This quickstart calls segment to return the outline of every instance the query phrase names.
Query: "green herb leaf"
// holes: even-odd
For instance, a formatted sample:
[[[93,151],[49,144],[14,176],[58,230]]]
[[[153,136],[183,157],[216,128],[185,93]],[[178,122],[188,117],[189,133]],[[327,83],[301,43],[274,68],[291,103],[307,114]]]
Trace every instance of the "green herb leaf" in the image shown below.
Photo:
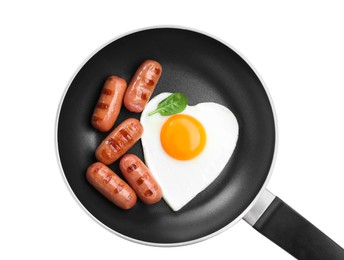
[[[165,99],[161,101],[158,105],[157,109],[156,109],[148,114],[148,116],[150,116],[154,114],[159,113],[163,116],[168,116],[182,112],[186,107],[188,102],[188,100],[185,94],[181,93],[173,93]]]

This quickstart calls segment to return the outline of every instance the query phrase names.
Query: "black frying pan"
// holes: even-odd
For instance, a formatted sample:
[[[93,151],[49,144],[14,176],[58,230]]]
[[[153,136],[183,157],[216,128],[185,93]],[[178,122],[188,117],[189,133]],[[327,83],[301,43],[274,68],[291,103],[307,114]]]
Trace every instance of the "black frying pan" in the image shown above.
[[[264,85],[250,65],[229,46],[209,36],[190,30],[174,28],[154,28],[135,32],[119,38],[104,47],[90,58],[76,74],[65,94],[59,110],[57,126],[57,146],[59,159],[66,179],[72,191],[85,209],[101,223],[117,234],[134,241],[152,245],[182,245],[203,240],[230,226],[243,217],[259,231],[295,256],[301,258],[305,255],[314,259],[318,256],[344,257],[343,250],[336,244],[285,204],[265,189],[274,159],[276,150],[276,125],[274,111]],[[85,169],[96,160],[94,154],[95,149],[107,134],[96,131],[90,124],[91,116],[104,82],[109,75],[118,75],[129,82],[139,65],[146,59],[153,59],[162,63],[163,73],[153,96],[163,92],[183,92],[189,97],[189,105],[212,101],[228,107],[235,115],[239,124],[239,137],[235,151],[223,171],[214,182],[178,212],[173,212],[163,200],[157,204],[148,206],[139,201],[132,210],[126,211],[120,209],[107,200],[86,181]],[[140,114],[134,114],[122,108],[115,126],[128,117],[139,118]],[[143,158],[141,143],[139,141],[129,152]],[[120,175],[118,162],[109,166]],[[304,233],[314,238],[304,243],[303,238]]]

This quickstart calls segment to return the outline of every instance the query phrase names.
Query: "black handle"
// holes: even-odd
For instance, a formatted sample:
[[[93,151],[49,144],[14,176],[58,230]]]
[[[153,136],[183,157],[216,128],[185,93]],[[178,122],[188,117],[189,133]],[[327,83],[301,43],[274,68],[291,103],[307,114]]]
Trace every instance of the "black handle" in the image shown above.
[[[292,255],[298,259],[317,260],[344,260],[344,250],[337,244],[312,224],[304,218],[279,198],[276,197],[253,226],[258,231]]]

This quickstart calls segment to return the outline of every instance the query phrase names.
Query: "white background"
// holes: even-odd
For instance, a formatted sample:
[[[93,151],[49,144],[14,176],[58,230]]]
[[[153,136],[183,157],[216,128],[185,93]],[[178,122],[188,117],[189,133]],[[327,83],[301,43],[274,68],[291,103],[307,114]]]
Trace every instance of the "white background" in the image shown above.
[[[121,259],[125,257],[144,259],[184,259],[186,254],[194,259],[212,259],[220,252],[223,259],[294,259],[242,221],[219,235],[203,242],[189,246],[174,248],[159,248],[139,245],[120,238],[102,227],[90,218],[72,197],[63,179],[56,160],[54,137],[56,114],[61,97],[69,81],[81,64],[101,46],[117,36],[135,29],[157,25],[177,25],[186,26],[209,33],[229,43],[241,52],[254,66],[266,83],[275,104],[279,128],[279,148],[274,172],[267,188],[281,198],[342,246],[344,246],[343,202],[344,196],[344,119],[343,115],[344,107],[344,10],[339,1],[287,1],[283,4],[272,1],[177,1],[31,1],[1,1],[0,8],[0,104],[1,122],[0,237],[0,259]]]

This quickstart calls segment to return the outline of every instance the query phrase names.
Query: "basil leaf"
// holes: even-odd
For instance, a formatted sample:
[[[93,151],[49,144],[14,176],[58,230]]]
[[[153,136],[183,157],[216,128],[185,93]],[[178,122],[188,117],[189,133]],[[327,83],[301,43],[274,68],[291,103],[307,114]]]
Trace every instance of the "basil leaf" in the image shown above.
[[[157,109],[156,109],[148,114],[148,116],[150,116],[154,114],[159,113],[163,116],[168,116],[182,112],[186,107],[188,102],[188,100],[185,94],[181,93],[173,93],[165,99],[161,101],[158,105]]]

